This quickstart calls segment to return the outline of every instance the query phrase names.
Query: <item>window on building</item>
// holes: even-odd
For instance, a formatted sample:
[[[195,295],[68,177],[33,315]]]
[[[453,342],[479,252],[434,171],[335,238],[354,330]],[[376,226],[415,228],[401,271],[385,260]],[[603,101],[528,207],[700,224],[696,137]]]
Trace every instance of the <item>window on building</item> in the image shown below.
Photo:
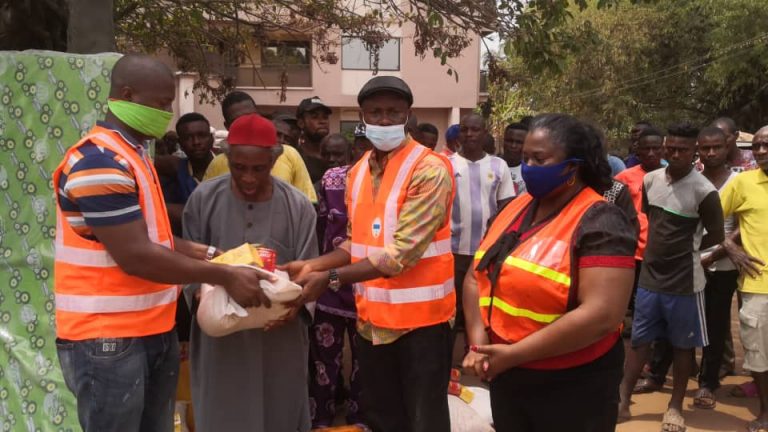
[[[350,37],[342,37],[342,68],[353,70],[374,70],[375,56],[366,46],[362,39]],[[379,56],[378,69],[384,71],[396,71],[400,70],[400,39],[396,38],[392,38],[385,42],[383,46],[379,51]]]
[[[312,87],[311,66],[311,41],[303,41],[272,40],[250,50],[250,56],[238,69],[238,86],[269,87],[281,87],[284,74],[287,87]]]

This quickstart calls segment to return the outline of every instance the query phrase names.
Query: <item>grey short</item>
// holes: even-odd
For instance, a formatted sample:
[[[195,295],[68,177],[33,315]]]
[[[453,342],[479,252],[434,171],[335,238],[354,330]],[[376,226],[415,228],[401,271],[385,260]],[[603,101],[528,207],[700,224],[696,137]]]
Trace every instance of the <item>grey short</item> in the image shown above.
[[[744,369],[757,373],[768,372],[768,294],[742,293],[742,306],[739,312],[740,324],[740,330],[742,342],[745,351],[744,358]]]

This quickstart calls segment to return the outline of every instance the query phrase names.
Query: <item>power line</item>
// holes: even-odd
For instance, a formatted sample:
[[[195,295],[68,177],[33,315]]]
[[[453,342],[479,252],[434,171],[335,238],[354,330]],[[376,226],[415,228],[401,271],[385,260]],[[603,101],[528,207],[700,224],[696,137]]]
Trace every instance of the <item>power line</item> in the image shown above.
[[[768,39],[768,31],[755,37],[729,46],[703,56],[680,63],[655,72],[621,82],[616,87],[617,92],[641,86],[676,76],[692,72],[715,62],[719,61],[755,47],[755,43],[763,40]],[[598,88],[571,95],[567,95],[564,97],[573,98],[579,98],[597,95],[606,92],[606,88]],[[669,71],[673,71],[684,66],[683,70],[677,72],[663,73]],[[689,68],[685,67],[702,61],[705,61]]]
[[[624,84],[628,84],[634,81],[644,80],[652,76],[661,74],[665,72],[696,63],[700,61],[706,60],[728,52],[734,49],[741,48],[745,46],[747,47],[759,41],[768,37],[768,32],[766,32],[754,37],[716,50],[703,56],[697,57],[681,63],[641,76],[625,81]]]

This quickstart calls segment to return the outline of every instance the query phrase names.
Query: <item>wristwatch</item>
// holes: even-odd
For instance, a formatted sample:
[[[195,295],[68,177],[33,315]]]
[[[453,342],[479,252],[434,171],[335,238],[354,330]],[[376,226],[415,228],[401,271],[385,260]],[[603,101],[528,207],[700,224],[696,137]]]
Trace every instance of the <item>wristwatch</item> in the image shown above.
[[[336,269],[333,269],[329,270],[329,285],[328,285],[331,290],[335,292],[338,292],[341,287],[341,283]]]

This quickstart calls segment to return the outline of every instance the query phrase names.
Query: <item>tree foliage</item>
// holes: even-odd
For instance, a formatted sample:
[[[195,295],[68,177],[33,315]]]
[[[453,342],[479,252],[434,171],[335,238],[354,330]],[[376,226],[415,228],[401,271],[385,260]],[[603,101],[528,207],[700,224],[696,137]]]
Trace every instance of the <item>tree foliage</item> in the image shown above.
[[[413,42],[417,55],[431,55],[440,58],[448,73],[455,76],[449,61],[460,55],[478,33],[496,32],[520,53],[534,60],[529,65],[541,70],[557,67],[559,45],[570,43],[561,28],[575,10],[586,8],[591,3],[586,0],[280,0],[115,0],[112,17],[87,17],[92,20],[114,20],[118,51],[168,52],[182,69],[201,74],[197,86],[204,89],[208,95],[219,96],[233,85],[233,67],[247,60],[249,41],[262,39],[277,32],[287,38],[299,35],[310,35],[313,43],[313,58],[319,65],[338,62],[335,48],[340,42],[339,33],[361,38],[372,52],[377,52],[388,38],[390,27],[411,23],[414,29]],[[63,28],[65,35],[66,4],[75,0],[0,0],[0,36],[4,36],[2,28]],[[4,44],[4,49],[62,49],[61,31],[29,37],[14,33],[17,38]],[[594,0],[597,7],[614,5],[619,0]],[[33,4],[45,5],[45,10],[31,11]],[[60,26],[51,26],[49,21],[56,21]]]
[[[520,49],[514,40],[505,45],[506,58],[493,63],[491,93],[494,120],[501,123],[513,120],[507,113],[528,110],[536,112],[557,111],[569,112],[601,124],[613,135],[624,134],[635,120],[648,119],[662,126],[679,119],[706,122],[719,115],[733,116],[744,130],[753,130],[763,125],[768,111],[768,34],[762,25],[768,18],[768,11],[763,0],[672,0],[660,2],[616,2],[610,10],[597,8],[569,9],[570,19],[560,21],[548,34],[558,34],[559,42],[550,45],[550,67],[541,68],[536,54]]]

